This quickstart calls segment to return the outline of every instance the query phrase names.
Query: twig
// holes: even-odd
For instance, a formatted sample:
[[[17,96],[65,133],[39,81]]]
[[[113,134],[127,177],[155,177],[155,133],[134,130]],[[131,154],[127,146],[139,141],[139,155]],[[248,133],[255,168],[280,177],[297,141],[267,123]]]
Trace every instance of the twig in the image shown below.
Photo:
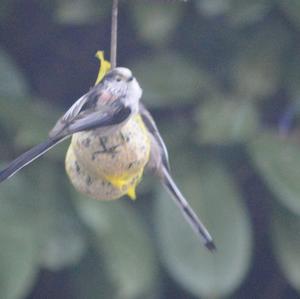
[[[113,0],[112,7],[112,14],[111,33],[111,53],[110,57],[111,63],[111,67],[112,69],[116,67],[117,63],[117,39],[118,21],[118,0]]]

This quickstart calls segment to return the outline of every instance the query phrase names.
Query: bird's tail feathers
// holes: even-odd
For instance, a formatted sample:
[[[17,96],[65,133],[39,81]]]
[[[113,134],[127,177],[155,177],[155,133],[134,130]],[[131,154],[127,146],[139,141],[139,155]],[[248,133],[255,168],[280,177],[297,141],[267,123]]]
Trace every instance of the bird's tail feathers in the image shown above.
[[[4,170],[0,171],[0,183],[14,175],[16,173],[24,167],[45,153],[49,150],[54,146],[63,140],[65,139],[63,138],[49,138],[48,140],[35,146],[24,153],[11,162],[9,164]]]
[[[168,170],[163,166],[162,169],[162,180],[163,184],[168,191],[171,195],[178,207],[179,207],[185,218],[192,227],[201,238],[207,248],[212,251],[216,249],[215,245],[211,236],[208,231],[202,223],[187,201],[182,194],[176,185],[170,174]]]

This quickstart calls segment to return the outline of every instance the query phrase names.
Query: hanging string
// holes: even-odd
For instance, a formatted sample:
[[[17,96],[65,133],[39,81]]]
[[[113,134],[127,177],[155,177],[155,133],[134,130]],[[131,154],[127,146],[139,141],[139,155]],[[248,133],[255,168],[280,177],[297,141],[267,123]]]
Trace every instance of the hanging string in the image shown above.
[[[111,66],[112,69],[116,67],[117,65],[117,41],[118,21],[118,0],[113,0],[112,7],[112,14],[111,33],[111,52],[110,56]]]

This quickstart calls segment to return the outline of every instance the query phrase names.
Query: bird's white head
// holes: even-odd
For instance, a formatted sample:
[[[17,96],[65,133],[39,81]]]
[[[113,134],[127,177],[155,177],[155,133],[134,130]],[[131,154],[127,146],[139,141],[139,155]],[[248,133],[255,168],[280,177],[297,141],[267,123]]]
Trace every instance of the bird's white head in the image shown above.
[[[139,101],[142,95],[142,90],[139,84],[136,79],[133,75],[131,70],[127,68],[123,67],[117,67],[108,72],[102,81],[106,82],[111,90],[119,93],[124,94],[124,104],[127,106],[131,106],[136,113],[138,111]]]

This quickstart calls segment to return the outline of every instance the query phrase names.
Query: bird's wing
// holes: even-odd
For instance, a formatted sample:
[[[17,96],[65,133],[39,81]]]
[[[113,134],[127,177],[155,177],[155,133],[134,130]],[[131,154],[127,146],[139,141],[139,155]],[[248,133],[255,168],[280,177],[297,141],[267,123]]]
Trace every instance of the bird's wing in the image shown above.
[[[131,113],[131,107],[125,107],[122,101],[123,95],[113,96],[102,87],[104,86],[100,83],[94,87],[86,94],[76,101],[68,110],[57,122],[53,129],[50,131],[49,136],[51,138],[59,136],[63,136],[64,137],[80,131],[92,129],[99,127],[113,126],[114,125],[119,124],[128,118]]]
[[[152,150],[157,152],[159,152],[154,154],[154,152],[150,153],[152,154],[152,160],[154,160],[154,164],[156,164],[155,161],[157,157],[154,156],[158,154],[161,157],[159,157],[166,168],[166,169],[170,170],[169,160],[168,153],[166,146],[161,136],[153,118],[152,117],[150,113],[143,104],[140,103],[139,110],[142,117],[143,121],[146,126],[152,137],[154,142],[152,142],[154,147],[156,147],[157,148],[152,148]]]
[[[45,153],[55,145],[71,135],[77,132],[96,128],[107,127],[113,127],[127,120],[131,113],[131,107],[125,107],[122,101],[122,97],[114,98],[107,93],[102,92],[100,83],[99,85],[93,88],[85,95],[75,102],[71,107],[59,120],[51,131],[47,140],[24,153],[10,163],[4,170],[0,171],[0,182],[1,182],[10,177],[27,165]]]
[[[74,121],[70,123],[67,130],[68,134],[72,134],[81,131],[93,129],[103,127],[107,127],[116,125],[120,124],[126,120],[130,115],[132,111],[130,107],[126,107],[123,103],[119,103],[113,107],[108,111],[97,111],[86,114],[87,115],[83,114]]]

